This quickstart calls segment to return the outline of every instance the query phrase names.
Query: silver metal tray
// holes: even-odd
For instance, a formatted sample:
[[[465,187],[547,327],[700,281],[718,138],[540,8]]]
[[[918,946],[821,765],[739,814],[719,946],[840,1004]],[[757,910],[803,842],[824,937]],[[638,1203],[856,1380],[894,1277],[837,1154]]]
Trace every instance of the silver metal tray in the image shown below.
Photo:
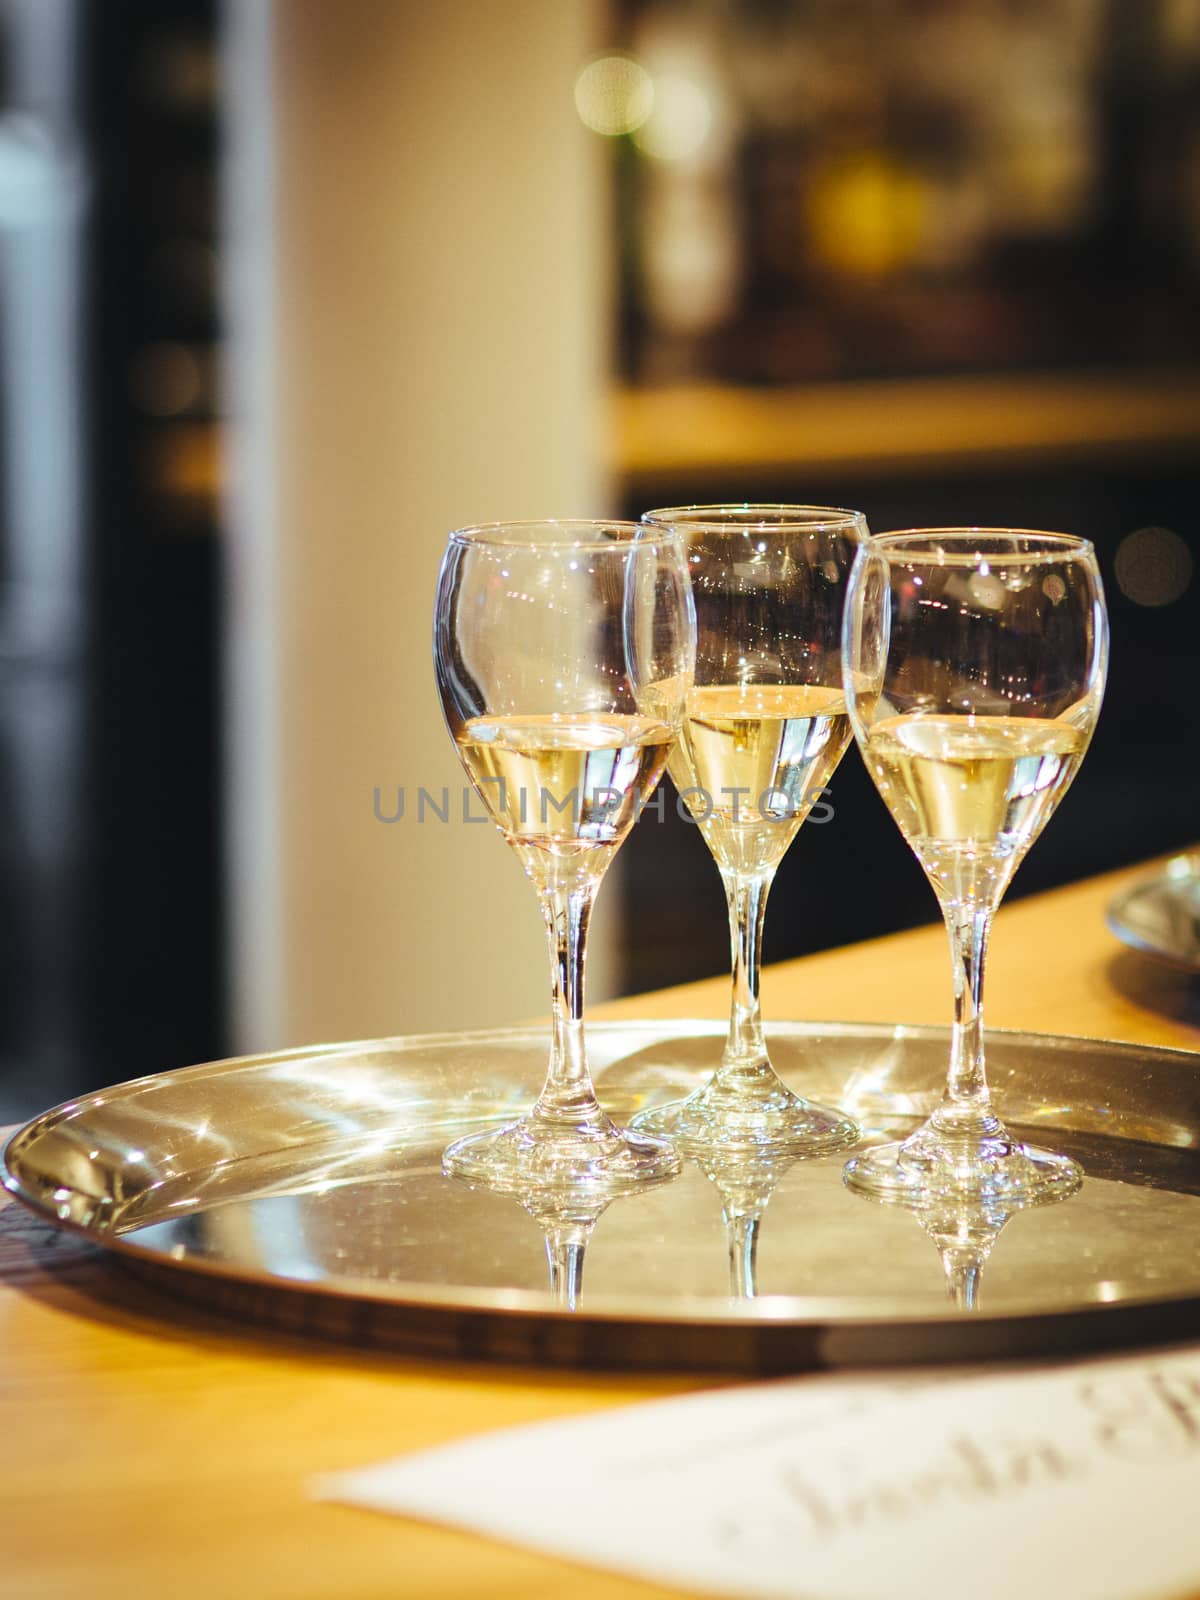
[[[594,1224],[577,1309],[562,1309],[549,1295],[542,1226],[518,1201],[443,1179],[439,1153],[452,1136],[520,1112],[537,1092],[547,1047],[541,1029],[391,1039],[244,1058],[146,1078],[49,1111],[12,1136],[5,1153],[5,1184],[17,1198],[59,1227],[81,1233],[157,1284],[204,1306],[281,1328],[418,1354],[559,1363],[764,1372],[819,1366],[1053,1353],[1191,1336],[1200,1330],[1200,1055],[1101,1042],[993,1033],[990,1078],[1009,1123],[1081,1161],[1088,1176],[1080,1192],[1060,1203],[1009,1217],[925,1216],[859,1199],[840,1183],[841,1156],[710,1177],[690,1163],[676,1182],[611,1204]],[[792,1087],[852,1111],[872,1140],[902,1133],[933,1105],[944,1071],[948,1032],[934,1028],[799,1024],[771,1029],[772,1057]],[[687,1091],[708,1075],[724,1035],[716,1022],[593,1025],[588,1038],[601,1099],[620,1118]],[[736,1233],[743,1269],[756,1231],[755,1298],[731,1297],[727,1233]],[[946,1284],[961,1281],[973,1255],[972,1310],[952,1301]]]
[[[1192,972],[1200,972],[1200,853],[1194,852],[1174,856],[1157,874],[1124,890],[1110,904],[1106,917],[1110,928],[1126,945]]]

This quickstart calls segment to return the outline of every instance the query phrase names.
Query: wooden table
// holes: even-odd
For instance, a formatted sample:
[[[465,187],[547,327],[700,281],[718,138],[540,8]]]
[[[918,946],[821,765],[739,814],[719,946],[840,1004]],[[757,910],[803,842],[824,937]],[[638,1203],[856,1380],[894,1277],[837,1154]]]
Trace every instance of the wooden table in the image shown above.
[[[311,1502],[304,1495],[308,1477],[512,1424],[585,1412],[701,1385],[699,1379],[630,1379],[421,1364],[280,1340],[176,1310],[9,1204],[0,1213],[0,1593],[18,1600],[85,1594],[92,1600],[131,1595],[278,1600],[388,1600],[398,1596],[630,1598],[668,1591],[567,1566],[460,1534]],[[1121,950],[1103,926],[1103,907],[1137,871],[1120,872],[1012,905],[997,920],[989,978],[988,1014],[992,1024],[1200,1048],[1200,985]],[[763,979],[767,1016],[939,1022],[946,1018],[949,969],[940,928],[929,928],[775,967]],[[726,981],[714,980],[596,1009],[605,1016],[721,1016],[727,1000]]]

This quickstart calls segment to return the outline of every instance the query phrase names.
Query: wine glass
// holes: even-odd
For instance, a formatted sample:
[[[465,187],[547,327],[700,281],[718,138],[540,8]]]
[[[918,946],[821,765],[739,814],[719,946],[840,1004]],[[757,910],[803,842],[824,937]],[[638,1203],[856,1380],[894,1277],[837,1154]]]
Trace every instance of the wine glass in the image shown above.
[[[730,920],[733,975],[730,1025],[721,1063],[708,1083],[686,1100],[639,1115],[635,1126],[670,1138],[687,1154],[697,1148],[810,1154],[842,1148],[858,1139],[858,1128],[847,1115],[802,1099],[785,1086],[769,1061],[759,1002],[760,948],[767,896],[778,865],[828,782],[851,738],[841,668],[842,619],[849,572],[867,523],[860,513],[832,508],[750,504],[659,509],[642,519],[653,529],[677,531],[685,543],[697,616],[696,678],[668,770],[713,855],[725,886]]]
[[[682,543],[669,532],[628,523],[580,520],[507,523],[451,533],[439,574],[434,625],[435,667],[444,715],[469,778],[533,885],[548,932],[553,1000],[550,1064],[544,1086],[531,1111],[514,1124],[458,1140],[443,1155],[446,1174],[515,1194],[576,1184],[613,1195],[678,1173],[680,1161],[667,1143],[617,1127],[598,1104],[587,1066],[583,1025],[584,957],[590,912],[601,878],[661,775],[680,726],[694,665],[694,615]]]
[[[1106,672],[1108,631],[1101,579],[1091,544],[1068,535],[1002,529],[956,528],[873,535],[860,548],[850,585],[844,648],[847,702],[862,756],[888,808],[931,882],[948,929],[953,967],[955,1020],[947,1086],[940,1104],[925,1124],[904,1141],[870,1149],[846,1163],[845,1182],[864,1193],[911,1203],[936,1195],[1028,1202],[1042,1193],[1073,1191],[1083,1176],[1074,1161],[1014,1139],[991,1108],[985,1072],[982,981],[989,929],[997,906],[1017,867],[1061,800],[1083,759],[1099,713]]]

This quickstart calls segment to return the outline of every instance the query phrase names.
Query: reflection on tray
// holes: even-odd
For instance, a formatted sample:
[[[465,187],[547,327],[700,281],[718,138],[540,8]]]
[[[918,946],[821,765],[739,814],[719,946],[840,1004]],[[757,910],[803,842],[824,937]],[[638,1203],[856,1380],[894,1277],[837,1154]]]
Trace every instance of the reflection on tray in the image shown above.
[[[9,1186],[46,1218],[63,1221],[199,1297],[266,1320],[351,1331],[356,1340],[452,1353],[728,1368],[1016,1352],[1048,1347],[1059,1314],[1092,1311],[1101,1320],[1091,1336],[1076,1314],[1068,1336],[1106,1342],[1110,1326],[1159,1337],[1200,1329],[1200,1148],[1197,1143],[1200,1065],[1187,1054],[1091,1042],[996,1034],[991,1067],[1009,1125],[1080,1160],[1088,1177],[1070,1202],[1022,1215],[919,1217],[861,1200],[842,1187],[842,1154],[787,1163],[686,1164],[681,1176],[625,1205],[563,1208],[464,1187],[441,1175],[441,1151],[460,1128],[505,1119],[540,1080],[545,1044],[537,1029],[397,1041],[196,1069],[124,1086],[39,1119],[15,1138],[8,1152]],[[945,1062],[946,1030],[809,1024],[776,1027],[771,1053],[783,1076],[830,1103],[845,1105],[875,1140],[896,1136],[927,1110]],[[621,1118],[675,1097],[707,1074],[722,1042],[719,1022],[595,1026],[592,1053],[602,1100]],[[952,1305],[921,1228],[949,1261]],[[544,1318],[557,1306],[579,1308],[572,1318]],[[985,1257],[984,1311],[977,1290]]]
[[[1028,1201],[982,1196],[970,1200],[953,1196],[927,1196],[915,1205],[900,1207],[909,1210],[934,1244],[941,1260],[949,1299],[958,1311],[977,1312],[983,1269],[1005,1225],[1020,1211],[1062,1204],[1074,1198],[1077,1192],[1049,1192]],[[885,1204],[852,1190],[868,1204]]]
[[[544,1186],[520,1194],[505,1187],[489,1189],[487,1185],[469,1183],[456,1175],[446,1175],[446,1181],[477,1193],[492,1194],[499,1201],[518,1204],[537,1224],[543,1235],[551,1295],[558,1310],[575,1312],[579,1307],[587,1245],[598,1220],[611,1205],[638,1198],[673,1180],[665,1178],[649,1183],[643,1179],[626,1193],[613,1192],[589,1194],[576,1185]]]
[[[721,1153],[710,1147],[685,1151],[720,1194],[728,1257],[730,1296],[735,1300],[750,1300],[758,1295],[757,1258],[759,1233],[762,1216],[783,1176],[801,1158],[774,1154],[770,1151]]]

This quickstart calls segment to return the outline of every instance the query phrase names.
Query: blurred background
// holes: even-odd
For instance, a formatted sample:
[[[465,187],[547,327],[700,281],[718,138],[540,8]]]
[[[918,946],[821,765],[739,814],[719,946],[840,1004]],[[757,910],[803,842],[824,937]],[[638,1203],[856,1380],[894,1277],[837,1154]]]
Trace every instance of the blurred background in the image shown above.
[[[342,1037],[496,1024],[545,1012],[546,961],[531,892],[493,830],[463,820],[461,775],[435,703],[428,616],[445,531],[473,520],[640,512],[662,503],[752,498],[856,505],[876,528],[972,522],[1068,529],[1096,539],[1108,589],[1114,651],[1107,709],[1080,779],[1013,886],[1020,895],[1194,839],[1200,455],[1200,0],[438,0],[0,0],[0,1122],[104,1083],[228,1053]],[[851,752],[834,780],[832,821],[802,829],[772,893],[765,953],[774,960],[932,919],[934,900]],[[668,806],[633,833],[601,898],[589,978],[592,999],[723,971],[728,957],[721,887],[701,840]]]

